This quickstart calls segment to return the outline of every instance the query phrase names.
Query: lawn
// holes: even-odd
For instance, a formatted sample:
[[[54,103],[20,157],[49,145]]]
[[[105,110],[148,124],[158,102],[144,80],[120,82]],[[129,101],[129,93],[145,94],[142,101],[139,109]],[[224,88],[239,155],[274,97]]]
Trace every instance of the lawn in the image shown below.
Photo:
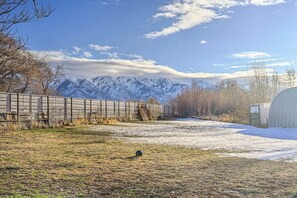
[[[61,129],[42,129],[30,131],[8,132],[0,132],[0,197],[21,197],[25,196],[32,197],[116,197],[120,196],[131,197],[195,197],[297,197],[297,163],[292,163],[230,157],[218,157],[218,151],[205,151],[197,149],[175,146],[138,144],[115,139],[109,132],[96,132],[86,128],[63,128]],[[137,149],[143,150],[145,155],[137,158],[133,156]]]

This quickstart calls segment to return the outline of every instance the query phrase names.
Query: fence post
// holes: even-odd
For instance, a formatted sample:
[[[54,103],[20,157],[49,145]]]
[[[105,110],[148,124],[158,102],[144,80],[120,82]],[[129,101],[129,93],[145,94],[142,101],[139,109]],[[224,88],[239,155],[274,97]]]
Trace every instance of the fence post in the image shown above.
[[[127,117],[127,102],[125,102],[125,116],[123,117]]]
[[[136,116],[135,115],[135,111],[138,111],[137,106],[135,102],[133,102],[134,104],[133,119],[136,118],[138,117]]]
[[[89,121],[91,125],[92,122],[92,99],[90,99],[90,112]]]
[[[51,96],[47,95],[47,117],[48,125],[50,125],[50,97]]]
[[[120,105],[120,101],[118,99],[118,119],[119,121],[121,116]]]
[[[11,113],[11,94],[9,94],[7,95],[7,99],[6,112],[9,113],[7,112]]]
[[[42,115],[41,119],[44,119],[43,104],[43,96],[40,96],[39,100],[40,98],[40,107],[41,117]]]
[[[70,109],[71,107],[70,112],[70,113],[71,119],[70,117],[71,121],[72,124],[73,120],[73,98],[72,97],[70,98],[71,102]]]
[[[32,127],[32,96],[30,93],[29,98],[29,109],[30,119],[30,123]]]
[[[87,113],[86,110],[86,99],[84,99],[84,121],[86,122],[87,119],[85,118],[87,117],[86,114]]]
[[[67,98],[64,98],[64,120],[67,121],[67,112],[68,114],[67,109]]]
[[[103,116],[103,112],[102,114],[103,110],[102,100],[100,100],[100,110],[99,108],[100,112],[100,115],[99,113],[101,119]]]
[[[114,116],[116,116],[116,102],[114,100],[113,105],[114,103],[113,107],[114,106],[113,110],[114,112]]]
[[[20,106],[19,101],[20,103],[19,98],[19,93],[17,93],[17,124],[21,123],[20,122]]]
[[[106,119],[108,115],[107,112],[107,108],[108,110],[107,105],[107,100],[105,100],[105,117]]]
[[[129,100],[128,105],[129,105],[128,108],[129,119],[131,119],[131,104]]]

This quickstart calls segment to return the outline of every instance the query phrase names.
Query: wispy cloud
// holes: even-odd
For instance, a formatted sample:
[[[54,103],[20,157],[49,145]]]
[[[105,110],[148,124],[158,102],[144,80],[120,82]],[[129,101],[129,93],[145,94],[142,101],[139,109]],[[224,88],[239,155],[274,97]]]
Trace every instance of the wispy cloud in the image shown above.
[[[157,18],[162,18],[160,17],[168,18],[172,18],[176,17],[176,15],[172,13],[168,12],[163,12],[165,13],[158,13],[152,17]]]
[[[269,6],[278,4],[286,2],[283,0],[171,0],[170,3],[159,8],[158,12],[152,17],[157,18],[170,18],[175,20],[170,26],[166,27],[161,30],[152,32],[145,34],[145,38],[154,39],[158,37],[165,36],[176,33],[180,31],[188,29],[207,23],[211,22],[217,19],[224,19],[229,18],[228,13],[228,9],[232,7],[253,5],[256,6]]]
[[[76,47],[78,46],[73,46],[73,50],[70,52],[66,51],[68,50],[63,50],[66,54],[71,55],[79,56],[82,57],[89,58],[93,57],[92,53],[88,51],[84,48]]]
[[[280,59],[267,59],[263,61],[261,60],[260,62],[264,67],[265,68],[273,69],[273,70],[277,70],[279,69],[275,69],[272,68],[281,67],[291,67],[296,63],[293,61],[277,61]],[[249,63],[245,63],[237,65],[229,65],[225,64],[225,69],[229,69],[244,70],[248,70],[248,69],[253,67],[256,63],[257,66],[257,62],[250,61]]]
[[[119,54],[114,52],[115,53],[104,52],[100,53],[108,56],[108,58],[113,59],[118,59],[119,58]]]
[[[51,63],[57,65],[63,65],[65,69],[67,74],[71,76],[77,76],[82,75],[89,78],[94,77],[100,75],[112,75],[137,76],[160,77],[165,77],[173,79],[185,80],[196,79],[202,79],[216,82],[223,79],[238,78],[243,78],[248,75],[246,71],[240,71],[232,73],[213,73],[191,72],[189,73],[178,71],[168,66],[161,65],[154,61],[149,59],[144,59],[138,56],[131,60],[125,59],[114,58],[104,59],[97,59],[84,57],[80,58],[74,57],[62,51],[32,51],[36,54],[41,57],[47,59]]]
[[[86,5],[90,6],[99,5],[117,5],[117,6],[121,5],[121,4],[120,0],[105,0],[107,1],[103,0],[93,0],[85,3],[87,4]]]
[[[90,58],[94,56],[89,52],[85,51],[84,53],[83,51],[83,57]]]
[[[236,59],[255,59],[268,58],[272,56],[268,54],[263,52],[240,52],[242,53],[238,53],[232,54],[232,57]]]
[[[200,44],[204,45],[202,44],[207,44],[207,41],[206,40],[202,40],[201,39]]]
[[[109,50],[114,49],[114,47],[110,46],[102,46],[94,44],[90,44],[88,45],[90,49],[98,51],[111,51]]]
[[[265,65],[268,67],[287,67],[291,66],[295,64],[295,62],[289,62],[283,61],[285,62],[275,62],[267,64]]]
[[[283,0],[250,0],[250,4],[252,4],[258,6],[267,6],[274,5],[284,3],[286,2]]]
[[[142,59],[144,58],[140,55],[136,54],[131,54],[116,52],[115,52],[110,51],[114,49],[118,49],[117,47],[109,46],[104,46],[92,44],[89,44],[89,45],[82,47],[72,46],[73,50],[67,51],[69,50],[59,50],[65,53],[65,55],[73,56],[73,57],[92,58],[93,56],[93,54],[89,51],[92,50],[97,51],[102,55],[109,59],[117,59],[121,58],[132,59]],[[49,55],[51,56],[55,56],[57,55],[51,54]],[[57,51],[52,51],[55,52],[59,52]]]
[[[73,46],[73,50],[74,49],[72,53],[75,54],[79,54],[82,50],[82,49],[76,46]]]
[[[233,65],[235,66],[231,66],[228,68],[233,69],[238,69],[247,68],[247,66],[241,66]]]

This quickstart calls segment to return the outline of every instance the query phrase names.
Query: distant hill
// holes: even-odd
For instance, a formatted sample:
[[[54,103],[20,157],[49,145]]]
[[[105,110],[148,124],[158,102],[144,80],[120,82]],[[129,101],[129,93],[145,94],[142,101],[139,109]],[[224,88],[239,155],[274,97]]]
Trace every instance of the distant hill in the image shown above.
[[[120,100],[143,100],[145,101],[150,98],[155,98],[162,103],[165,103],[172,98],[173,98],[184,89],[188,87],[188,85],[181,83],[175,82],[166,78],[153,79],[142,77],[127,77],[99,76],[90,80],[86,79],[80,79],[74,80],[66,79],[57,87],[57,91],[66,97],[88,98],[97,99]],[[199,84],[205,85],[204,81],[199,81]]]

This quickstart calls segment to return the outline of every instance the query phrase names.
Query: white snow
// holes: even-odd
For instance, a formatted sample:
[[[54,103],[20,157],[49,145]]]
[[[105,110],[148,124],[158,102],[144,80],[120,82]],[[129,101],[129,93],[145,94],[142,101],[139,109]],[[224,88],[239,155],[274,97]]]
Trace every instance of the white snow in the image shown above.
[[[187,84],[179,83],[165,78],[153,79],[154,78],[119,76],[99,76],[92,79],[88,79],[82,78],[75,81],[67,79],[60,84],[57,89],[62,95],[83,98],[103,99],[116,100],[129,100],[131,99],[146,100],[149,98],[156,98],[162,103],[166,103],[170,99],[175,96],[188,86]],[[207,82],[201,81],[201,85],[204,83],[207,87]],[[209,82],[209,86],[211,85]]]
[[[120,138],[135,142],[158,144],[179,145],[193,147],[210,150],[225,150],[222,156],[231,156],[269,160],[297,161],[297,129],[290,129],[272,128],[264,129],[246,125],[235,124],[191,119],[181,119],[177,121],[165,121],[150,123],[121,123],[117,126],[92,126],[94,130],[104,131],[108,130],[116,134]]]

